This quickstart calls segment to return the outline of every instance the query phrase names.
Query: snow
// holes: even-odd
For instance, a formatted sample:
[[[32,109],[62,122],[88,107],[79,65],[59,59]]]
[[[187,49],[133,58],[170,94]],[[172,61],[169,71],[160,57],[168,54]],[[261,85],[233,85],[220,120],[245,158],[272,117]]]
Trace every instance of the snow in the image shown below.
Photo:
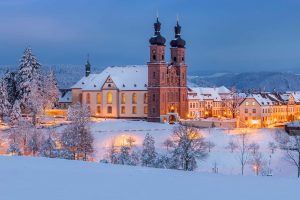
[[[71,103],[72,101],[72,93],[71,91],[67,91],[65,92],[60,92],[60,94],[58,102],[63,103]]]
[[[113,140],[117,146],[122,146],[128,137],[132,137],[136,140],[135,144],[137,149],[141,150],[143,139],[148,132],[155,140],[155,144],[156,150],[160,153],[165,153],[167,148],[163,146],[163,142],[171,137],[174,126],[169,124],[148,122],[140,120],[136,121],[137,120],[114,119],[100,120],[95,119],[95,121],[91,123],[91,130],[94,136],[94,143],[95,151],[94,156],[94,161],[98,162],[102,159],[107,159],[107,152]],[[212,167],[216,162],[220,174],[232,174],[236,175],[240,174],[240,166],[238,160],[238,152],[231,153],[226,147],[231,140],[236,141],[239,133],[246,131],[243,129],[231,129],[233,130],[214,128],[208,129],[200,129],[200,131],[208,141],[215,143],[216,145],[209,154],[208,158],[204,161],[199,162],[197,171],[206,172],[212,172]],[[278,129],[246,129],[249,139],[249,143],[255,142],[260,145],[260,150],[268,164],[270,160],[270,167],[274,176],[285,176],[292,177],[296,176],[296,169],[283,159],[284,152],[278,149],[272,155],[268,146],[270,142],[275,142],[275,134]],[[254,175],[252,168],[252,166],[248,165],[245,170],[245,175],[250,176]],[[59,127],[58,131],[62,131],[65,126]]]
[[[107,79],[109,76],[116,85],[119,90],[147,90],[148,78],[148,70],[147,66],[141,65],[132,65],[134,66],[116,67],[107,67],[105,70],[98,74],[91,74],[87,77],[84,77],[80,80],[74,85],[70,88],[80,88],[83,90],[100,90]]]
[[[293,121],[289,123],[286,124],[287,127],[300,127],[300,120],[296,120],[294,121]]]
[[[1,199],[6,200],[15,200],[24,199],[37,200],[41,199],[46,200],[63,199],[80,200],[84,199],[93,200],[99,199],[112,200],[134,200],[141,199],[145,200],[164,199],[176,200],[189,199],[206,199],[215,200],[226,199],[237,200],[270,199],[274,200],[291,199],[297,199],[299,195],[299,191],[300,183],[298,179],[294,178],[264,177],[249,177],[219,175],[195,172],[186,172],[182,171],[123,166],[75,161],[42,158],[22,157],[0,157],[0,179],[5,181],[0,181],[1,195]]]
[[[197,99],[202,100],[206,99],[210,100],[211,99],[215,101],[221,101],[222,99],[220,95],[227,94],[227,95],[230,94],[230,90],[223,86],[219,87],[212,88],[206,87],[196,87],[190,88],[189,94],[188,98],[191,99]],[[191,93],[196,94],[198,95],[192,95]]]

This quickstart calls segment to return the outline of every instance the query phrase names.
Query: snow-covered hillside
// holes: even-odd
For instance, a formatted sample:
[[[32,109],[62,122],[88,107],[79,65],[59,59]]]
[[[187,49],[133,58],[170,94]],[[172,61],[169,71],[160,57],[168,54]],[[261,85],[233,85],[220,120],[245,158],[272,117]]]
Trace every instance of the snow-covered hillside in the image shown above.
[[[154,123],[138,120],[112,119],[104,120],[97,120],[92,122],[90,127],[95,139],[94,142],[95,152],[93,156],[96,163],[102,159],[107,159],[108,153],[113,141],[116,145],[123,146],[129,136],[135,139],[134,145],[138,151],[141,151],[143,139],[147,133],[148,133],[154,137],[156,149],[159,153],[167,153],[166,147],[163,144],[165,140],[171,137],[174,125],[159,123]],[[236,151],[232,152],[228,149],[225,148],[230,141],[236,141],[238,138],[238,134],[245,130],[236,129],[232,130],[215,128],[211,129],[201,129],[200,131],[204,136],[206,140],[215,144],[215,148],[212,148],[207,159],[203,161],[199,161],[197,171],[212,173],[212,168],[216,165],[219,173],[229,175],[229,174],[236,175],[241,174],[241,167],[239,163],[239,153]],[[284,152],[277,148],[273,154],[269,148],[269,142],[274,142],[275,132],[279,129],[247,129],[248,139],[248,143],[257,143],[260,147],[258,152],[261,152],[266,163],[264,168],[270,168],[272,172],[273,176],[283,176],[296,177],[296,168],[284,160]],[[253,166],[248,163],[245,169],[245,174],[248,176],[254,176]],[[61,132],[64,128],[64,126],[58,128],[57,132]]]
[[[264,200],[298,199],[300,184],[299,179],[293,178],[263,177],[249,177],[217,175],[195,172],[190,172],[123,166],[54,159],[23,157],[0,157],[0,176],[1,200],[18,200],[22,199],[39,200],[59,200],[63,199],[67,200],[97,200],[101,199],[110,200],[157,200],[161,199],[176,200],[181,200],[185,199],[190,200],[204,199],[215,200],[225,199],[236,200],[251,200],[255,199]]]

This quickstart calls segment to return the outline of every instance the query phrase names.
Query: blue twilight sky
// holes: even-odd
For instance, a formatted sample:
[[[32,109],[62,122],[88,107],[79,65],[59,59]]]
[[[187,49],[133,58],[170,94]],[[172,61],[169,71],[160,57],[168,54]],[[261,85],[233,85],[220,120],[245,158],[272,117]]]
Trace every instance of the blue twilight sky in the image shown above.
[[[187,42],[187,62],[191,71],[252,71],[256,70],[265,71],[300,71],[300,0],[106,0],[0,0],[0,65],[16,65],[25,47],[30,46],[43,64],[81,64],[85,62],[87,53],[89,53],[92,65],[98,66],[134,64],[145,64],[148,60],[148,40],[153,33],[153,23],[158,10],[162,24],[162,34],[168,40],[167,47],[174,35],[173,27],[176,21],[176,15],[179,15],[182,28],[182,36]]]

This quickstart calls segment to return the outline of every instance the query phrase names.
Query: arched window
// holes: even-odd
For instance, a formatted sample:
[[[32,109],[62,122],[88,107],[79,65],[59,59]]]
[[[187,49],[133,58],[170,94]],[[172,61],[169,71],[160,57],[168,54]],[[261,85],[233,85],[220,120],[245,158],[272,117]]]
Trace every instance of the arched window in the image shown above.
[[[135,104],[137,103],[137,95],[138,94],[134,93],[132,95],[132,103]]]
[[[126,97],[125,93],[121,93],[121,104],[125,104],[126,102]]]
[[[90,104],[90,93],[87,93],[86,96],[86,103],[89,104]]]
[[[111,92],[108,92],[107,95],[107,104],[112,104],[113,98],[113,96]]]
[[[132,114],[136,114],[137,113],[137,109],[136,106],[133,106],[132,109]]]
[[[97,104],[101,104],[101,94],[99,93],[98,92],[96,98]]]
[[[147,104],[148,102],[148,94],[146,93],[144,93],[144,104]]]
[[[82,93],[80,93],[79,96],[79,101],[81,105],[82,103]]]

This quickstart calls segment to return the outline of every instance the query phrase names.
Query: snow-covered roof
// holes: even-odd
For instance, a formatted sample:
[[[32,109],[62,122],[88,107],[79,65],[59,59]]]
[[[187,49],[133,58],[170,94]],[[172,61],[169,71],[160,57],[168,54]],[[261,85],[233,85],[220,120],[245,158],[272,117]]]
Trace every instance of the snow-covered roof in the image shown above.
[[[221,101],[222,99],[220,95],[227,94],[231,93],[229,92],[231,91],[224,86],[220,86],[222,87],[209,88],[211,87],[198,87],[190,88],[189,94],[188,97],[190,99],[209,100],[217,101]],[[196,94],[198,95],[195,95]]]
[[[61,92],[61,94],[60,94],[58,102],[61,103],[71,103],[72,101],[72,92],[70,91],[64,91],[66,92]]]
[[[256,93],[250,94],[245,98],[253,98],[261,105],[267,106],[270,105],[284,104],[288,102],[289,98],[290,95],[288,94],[270,93],[267,93],[263,92],[265,93]]]
[[[109,77],[111,78],[114,83],[115,83],[117,88],[120,90],[147,90],[148,78],[148,70],[147,66],[143,65],[132,65],[134,66],[116,67],[107,67],[105,70],[98,74],[91,74],[87,77],[84,77],[74,85],[70,88],[79,88],[83,90],[100,90],[107,79]]]

